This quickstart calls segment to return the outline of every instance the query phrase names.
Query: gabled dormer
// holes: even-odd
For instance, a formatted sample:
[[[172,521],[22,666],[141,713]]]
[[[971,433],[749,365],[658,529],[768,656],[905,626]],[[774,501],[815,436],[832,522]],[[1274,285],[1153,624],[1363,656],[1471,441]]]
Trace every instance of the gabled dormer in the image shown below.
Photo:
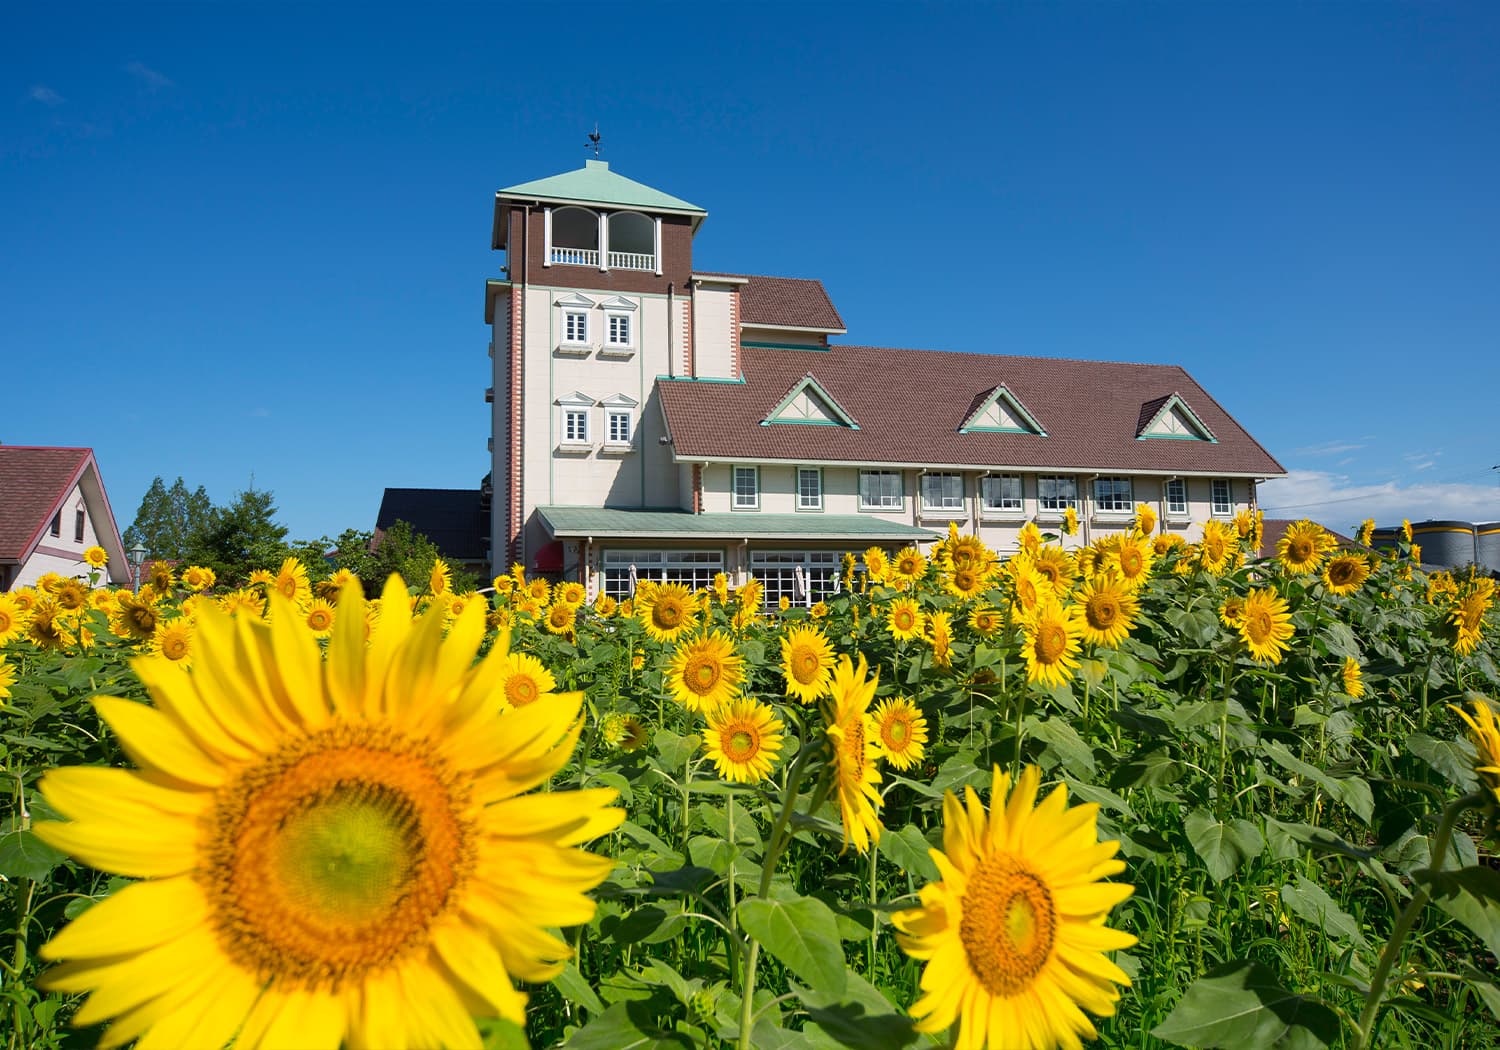
[[[855,430],[859,429],[858,423],[818,381],[810,371],[795,384],[761,421],[761,425],[790,424],[840,426]]]
[[[1217,439],[1209,428],[1189,406],[1179,393],[1175,393],[1146,402],[1141,409],[1136,436],[1138,440],[1155,439],[1201,441],[1217,443]]]
[[[611,171],[607,161],[589,159],[583,168],[497,191],[492,246],[506,251],[509,279],[556,286],[642,292],[665,292],[669,283],[685,291],[692,271],[691,241],[707,212],[699,207]]]
[[[958,428],[960,433],[979,432],[994,432],[1024,434],[1046,437],[1046,432],[1036,418],[1006,385],[1001,384],[979,395],[971,407],[970,411]]]

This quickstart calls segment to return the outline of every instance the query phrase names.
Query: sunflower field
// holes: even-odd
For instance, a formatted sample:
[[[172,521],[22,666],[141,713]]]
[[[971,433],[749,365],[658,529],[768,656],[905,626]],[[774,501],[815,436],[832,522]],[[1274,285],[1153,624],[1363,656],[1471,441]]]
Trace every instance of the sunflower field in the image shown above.
[[[1349,1047],[1500,1047],[1500,732],[1492,581],[1472,573],[1423,572],[1415,547],[1340,546],[1316,523],[1298,522],[1263,560],[1257,516],[1207,523],[1199,544],[1160,534],[1143,507],[1132,530],[1071,551],[1030,525],[1008,560],[954,529],[934,547],[847,555],[837,591],[810,605],[767,607],[761,587],[641,582],[626,602],[512,571],[479,593],[456,593],[441,561],[420,582],[321,576],[292,559],[226,587],[203,567],[156,565],[138,591],[101,589],[95,574],[0,594],[0,744],[7,802],[0,824],[0,1043],[8,1050],[91,1046],[186,1047],[794,1048]]]

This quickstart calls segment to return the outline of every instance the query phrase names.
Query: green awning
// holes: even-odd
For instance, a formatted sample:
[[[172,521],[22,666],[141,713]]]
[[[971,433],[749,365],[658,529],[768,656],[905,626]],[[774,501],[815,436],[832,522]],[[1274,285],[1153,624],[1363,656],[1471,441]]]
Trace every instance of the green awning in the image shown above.
[[[781,541],[847,541],[853,544],[930,542],[940,537],[938,532],[899,523],[894,523],[874,515],[840,515],[817,513],[789,514],[768,514],[756,512],[695,513],[674,509],[615,509],[579,506],[543,506],[536,509],[549,534],[556,539],[705,539]]]

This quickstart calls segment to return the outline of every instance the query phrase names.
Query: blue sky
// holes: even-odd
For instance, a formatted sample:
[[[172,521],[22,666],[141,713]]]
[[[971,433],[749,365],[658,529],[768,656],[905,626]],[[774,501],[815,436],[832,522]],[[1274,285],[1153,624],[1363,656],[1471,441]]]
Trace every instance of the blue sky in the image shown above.
[[[425,9],[313,5],[29,6],[10,12],[0,56],[0,351],[6,369],[0,442],[94,446],[123,530],[153,476],[182,477],[224,502],[249,485],[270,489],[296,538],[372,526],[384,486],[474,487],[488,468],[483,282],[502,262],[488,247],[494,189],[578,167],[596,120],[613,168],[710,211],[694,247],[697,268],[821,278],[859,343],[1182,364],[1290,470],[1261,491],[1268,512],[1346,528],[1364,516],[1500,520],[1500,444],[1494,411],[1500,364],[1500,4],[767,5],[472,6]]]

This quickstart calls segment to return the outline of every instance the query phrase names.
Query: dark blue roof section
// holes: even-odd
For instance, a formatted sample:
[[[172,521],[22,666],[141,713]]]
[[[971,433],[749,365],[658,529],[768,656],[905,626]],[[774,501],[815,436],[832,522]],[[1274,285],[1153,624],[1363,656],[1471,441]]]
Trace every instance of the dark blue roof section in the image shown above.
[[[378,511],[376,530],[387,530],[398,521],[405,521],[432,541],[448,560],[465,562],[484,562],[489,544],[490,520],[489,506],[481,489],[386,488]]]

